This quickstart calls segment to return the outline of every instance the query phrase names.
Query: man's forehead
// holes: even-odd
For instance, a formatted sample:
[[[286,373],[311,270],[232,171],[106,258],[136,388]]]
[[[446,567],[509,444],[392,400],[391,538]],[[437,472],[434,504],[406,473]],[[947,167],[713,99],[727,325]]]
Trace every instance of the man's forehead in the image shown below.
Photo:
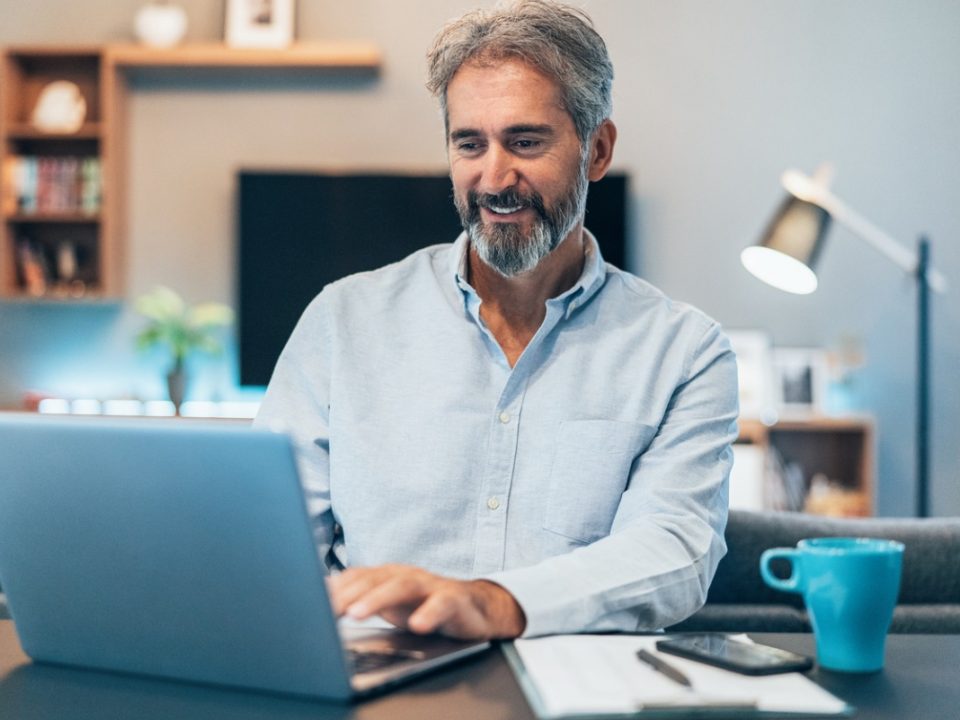
[[[478,60],[472,59],[464,63],[451,79],[446,92],[447,118],[450,131],[454,132],[460,126],[472,126],[482,123],[496,122],[502,131],[508,127],[528,125],[548,125],[545,115],[553,116],[554,120],[563,123],[563,116],[573,122],[563,105],[560,86],[556,81],[531,64],[521,59],[509,57],[495,60],[487,59]]]
[[[560,94],[560,85],[554,78],[545,73],[533,64],[521,58],[510,56],[499,58],[472,58],[464,62],[451,78],[447,86],[448,96],[450,88],[467,78],[475,82],[486,80],[528,86],[536,85],[550,88],[559,100]]]

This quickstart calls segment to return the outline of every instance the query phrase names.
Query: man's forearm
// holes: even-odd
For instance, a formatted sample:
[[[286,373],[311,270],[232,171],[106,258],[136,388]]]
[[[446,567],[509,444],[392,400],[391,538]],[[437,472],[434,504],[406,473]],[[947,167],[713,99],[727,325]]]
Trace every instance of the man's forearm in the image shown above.
[[[525,613],[516,599],[506,588],[489,580],[481,579],[470,582],[482,607],[482,612],[489,618],[494,638],[502,639],[515,638],[523,634],[526,626],[526,620]]]
[[[550,558],[530,567],[513,569],[491,575],[490,579],[508,589],[527,614],[524,634],[534,636],[557,633],[656,630],[681,620],[699,608],[705,598],[707,585],[723,552],[722,538],[705,525],[683,541],[658,524],[657,519],[649,518],[580,550]]]

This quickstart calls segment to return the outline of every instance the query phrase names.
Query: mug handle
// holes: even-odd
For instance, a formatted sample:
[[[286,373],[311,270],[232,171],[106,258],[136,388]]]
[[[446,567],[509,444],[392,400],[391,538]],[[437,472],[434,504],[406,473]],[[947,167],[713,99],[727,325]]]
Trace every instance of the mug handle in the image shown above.
[[[795,548],[772,548],[763,552],[760,559],[760,570],[763,580],[771,587],[780,591],[799,593],[803,591],[799,588],[800,579],[796,560],[799,554]],[[773,574],[770,568],[770,564],[773,560],[781,558],[790,561],[791,573],[788,578],[782,579]]]

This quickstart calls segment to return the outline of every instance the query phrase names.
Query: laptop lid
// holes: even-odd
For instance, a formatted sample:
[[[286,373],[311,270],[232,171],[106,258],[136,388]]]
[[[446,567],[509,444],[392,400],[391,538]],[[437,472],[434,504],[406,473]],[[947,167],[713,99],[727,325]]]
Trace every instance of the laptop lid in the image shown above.
[[[283,435],[246,428],[162,420],[71,418],[14,415],[0,418],[0,578],[24,651],[35,660],[343,700],[355,693],[326,591],[323,565],[317,554],[289,439]]]

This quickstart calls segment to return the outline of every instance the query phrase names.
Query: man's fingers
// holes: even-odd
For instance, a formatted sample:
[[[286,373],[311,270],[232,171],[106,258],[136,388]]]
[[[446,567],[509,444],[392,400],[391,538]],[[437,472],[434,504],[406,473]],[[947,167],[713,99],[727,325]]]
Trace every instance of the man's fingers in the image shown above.
[[[411,631],[424,634],[438,631],[452,637],[474,637],[483,634],[482,620],[468,597],[463,594],[440,589],[428,597],[408,619],[408,626]]]
[[[456,613],[455,599],[443,593],[438,592],[429,596],[410,616],[407,623],[410,630],[414,632],[423,634],[435,632],[439,626],[449,621]]]
[[[486,581],[461,581],[438,576],[419,568],[401,565],[389,565],[370,568],[352,568],[329,580],[331,603],[337,615],[345,614],[360,621],[377,614],[394,624],[418,633],[438,632],[452,637],[467,638],[515,637],[523,633],[525,622],[522,610],[511,595],[499,585]]]
[[[336,616],[342,615],[347,607],[365,592],[373,582],[373,578],[365,574],[356,574],[352,577],[346,577],[342,574],[328,578],[328,585],[329,595],[333,611]]]
[[[364,619],[388,609],[406,608],[418,605],[429,592],[429,583],[415,573],[407,572],[380,577],[359,596],[344,605],[344,612],[355,619]]]
[[[387,566],[373,568],[352,568],[328,579],[328,586],[334,613],[338,616],[342,615],[349,607],[392,574],[393,569]]]

